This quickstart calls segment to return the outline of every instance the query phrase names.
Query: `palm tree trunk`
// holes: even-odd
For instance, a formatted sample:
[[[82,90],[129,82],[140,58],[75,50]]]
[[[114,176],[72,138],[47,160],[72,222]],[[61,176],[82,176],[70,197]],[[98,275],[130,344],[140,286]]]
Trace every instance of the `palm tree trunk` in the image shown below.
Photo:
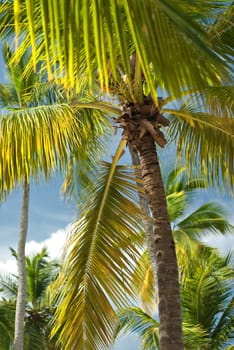
[[[29,184],[27,179],[25,177],[22,187],[22,193],[23,191],[22,198],[21,216],[20,225],[20,232],[18,244],[17,258],[18,266],[18,288],[16,308],[15,321],[14,344],[14,350],[23,350],[24,344],[24,319],[25,315],[26,293],[26,274],[25,253],[25,249],[26,239],[28,227],[28,218],[29,196]]]
[[[179,280],[177,262],[174,242],[168,215],[166,196],[160,171],[154,139],[148,132],[139,141],[137,147],[140,158],[140,162],[144,187],[151,209],[155,224],[154,231],[154,237],[156,248],[157,274],[159,313],[160,326],[159,328],[160,350],[183,350],[182,322],[181,313]]]

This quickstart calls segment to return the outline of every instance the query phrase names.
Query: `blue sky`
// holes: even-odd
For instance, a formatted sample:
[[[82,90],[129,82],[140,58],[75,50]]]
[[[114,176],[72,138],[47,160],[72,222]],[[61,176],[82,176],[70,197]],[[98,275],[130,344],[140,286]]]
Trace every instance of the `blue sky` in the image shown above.
[[[55,176],[48,184],[44,183],[32,183],[30,193],[29,223],[27,245],[27,253],[38,251],[45,245],[47,245],[51,258],[59,257],[66,235],[66,230],[76,215],[75,204],[68,205],[62,199],[60,193],[60,189],[63,179],[59,176]],[[0,270],[7,272],[14,271],[16,267],[9,251],[9,247],[17,248],[21,202],[21,189],[19,188],[10,195],[6,202],[0,205]],[[217,193],[209,191],[200,194],[196,202],[196,206],[214,199],[218,199],[229,209],[231,222],[234,223],[234,199],[227,195],[218,195]],[[210,244],[220,248],[224,253],[234,247],[234,237],[230,237],[226,238],[214,236],[210,236],[206,241]],[[136,343],[133,337],[127,337],[115,345],[114,350],[133,349],[137,349]],[[0,61],[0,76],[3,82],[5,76],[3,65]],[[169,161],[173,159],[170,152],[169,156],[163,158],[168,160],[166,166],[169,166]]]

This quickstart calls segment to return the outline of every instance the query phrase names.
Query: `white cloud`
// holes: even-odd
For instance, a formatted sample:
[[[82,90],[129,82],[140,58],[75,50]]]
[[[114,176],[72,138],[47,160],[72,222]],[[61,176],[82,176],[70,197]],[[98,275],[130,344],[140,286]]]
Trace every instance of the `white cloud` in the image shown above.
[[[0,262],[0,273],[3,274],[14,273],[14,275],[17,271],[17,267],[15,259],[9,259],[4,262]]]
[[[221,252],[222,254],[226,254],[231,251],[233,251],[234,253],[234,235],[230,235],[224,236],[216,234],[211,234],[206,237],[202,239],[202,241],[213,247],[218,248]]]
[[[30,255],[38,252],[42,250],[43,247],[46,247],[48,251],[49,255],[51,259],[58,258],[61,254],[63,247],[65,243],[67,233],[67,228],[65,229],[60,229],[57,231],[51,234],[51,236],[47,239],[39,243],[34,240],[31,241],[26,244],[26,255]]]
[[[35,240],[29,241],[31,242],[26,243],[26,255],[31,255],[41,251],[43,247],[47,247],[48,253],[51,259],[58,259],[61,255],[65,242],[69,226],[64,229],[60,229],[53,233],[51,235],[49,238],[41,242],[36,242]],[[17,269],[17,265],[15,259],[12,258],[7,260],[3,262],[0,261],[0,273],[16,273]]]

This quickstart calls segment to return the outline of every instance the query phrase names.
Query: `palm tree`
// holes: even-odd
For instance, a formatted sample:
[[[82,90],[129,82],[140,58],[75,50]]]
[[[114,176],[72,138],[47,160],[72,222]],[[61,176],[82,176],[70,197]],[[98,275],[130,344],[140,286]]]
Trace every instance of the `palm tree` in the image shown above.
[[[234,309],[234,302],[232,290],[233,271],[229,264],[230,262],[230,254],[226,257],[221,257],[219,253],[215,249],[203,246],[198,243],[193,243],[193,257],[188,257],[186,265],[181,266],[183,273],[181,280],[181,294],[183,314],[183,326],[185,349],[194,350],[231,350],[234,336],[233,331]],[[137,334],[142,341],[142,349],[147,350],[155,350],[159,349],[159,337],[158,333],[159,323],[155,318],[138,307],[129,307],[119,312],[120,322],[116,333],[122,331]]]
[[[211,232],[219,234],[226,234],[233,231],[233,227],[226,221],[227,213],[218,203],[212,202],[206,203],[194,211],[186,214],[187,209],[193,207],[192,203],[199,190],[205,186],[204,182],[199,179],[187,182],[185,168],[172,170],[165,179],[165,188],[167,195],[168,208],[176,244],[180,276],[183,317],[183,329],[185,348],[190,350],[231,349],[230,345],[234,336],[233,329],[234,309],[232,287],[233,271],[230,265],[231,254],[224,258],[220,256],[217,250],[206,246],[198,240]],[[122,331],[136,334],[142,341],[142,349],[153,350],[159,349],[159,322],[153,317],[156,313],[155,296],[152,269],[147,250],[141,257],[133,277],[133,283],[143,307],[129,307],[120,311],[119,315],[120,319],[116,334]],[[136,273],[140,270],[142,274]]]
[[[208,202],[195,209],[194,201],[206,187],[205,181],[199,178],[189,179],[188,174],[185,168],[181,167],[173,170],[164,175],[165,190],[167,198],[168,211],[172,228],[173,234],[176,245],[178,263],[180,267],[180,273],[183,274],[182,267],[191,264],[194,257],[194,244],[197,243],[202,247],[201,239],[212,233],[225,235],[233,233],[233,226],[227,221],[228,213],[219,203],[213,202]],[[137,264],[135,276],[133,274],[133,283],[138,295],[142,297],[143,308],[148,311],[154,309],[155,305],[155,287],[153,281],[153,277],[152,264],[149,258],[149,253],[146,248]],[[137,272],[141,270],[141,275]]]
[[[14,349],[23,350],[24,321],[26,297],[26,278],[25,255],[25,246],[27,234],[29,202],[29,185],[31,177],[39,178],[43,173],[47,180],[58,168],[61,172],[69,162],[69,157],[77,160],[85,158],[86,150],[80,151],[80,145],[88,138],[92,140],[92,136],[87,134],[87,130],[92,127],[96,115],[101,116],[101,113],[93,113],[88,116],[89,112],[85,112],[86,116],[85,120],[74,110],[65,103],[65,99],[60,92],[56,92],[56,86],[50,85],[39,80],[38,76],[34,73],[24,76],[23,71],[29,56],[26,53],[16,66],[11,62],[12,53],[6,45],[5,50],[5,59],[8,69],[11,85],[6,86],[1,85],[0,100],[5,109],[0,120],[0,134],[2,149],[0,160],[1,189],[0,194],[2,198],[22,181],[23,192],[18,253],[19,284],[15,320],[15,326]],[[93,141],[102,129],[100,117],[99,119]],[[90,117],[94,118],[90,123]],[[87,144],[87,152],[89,147]]]
[[[38,59],[45,58],[49,79],[53,76],[63,81],[66,87],[75,85],[79,91],[79,78],[88,75],[90,90],[94,80],[98,80],[102,91],[114,91],[122,105],[123,113],[117,120],[124,129],[125,138],[135,147],[140,156],[142,175],[144,186],[155,222],[154,238],[156,242],[160,307],[160,345],[162,350],[168,350],[171,346],[172,338],[174,350],[183,348],[181,322],[178,277],[175,250],[166,205],[166,200],[155,147],[155,141],[164,147],[166,140],[158,127],[169,124],[160,114],[160,101],[157,97],[159,89],[177,97],[189,91],[195,97],[198,91],[202,92],[202,98],[197,97],[197,101],[207,102],[205,110],[215,111],[213,101],[217,99],[217,91],[213,93],[213,99],[207,101],[203,95],[210,95],[210,88],[218,89],[229,82],[229,63],[232,62],[231,33],[230,23],[233,15],[233,6],[226,2],[221,5],[214,2],[205,5],[186,2],[181,5],[179,1],[172,4],[169,0],[151,1],[112,1],[107,0],[91,1],[60,1],[58,6],[57,1],[34,1],[33,7],[31,2],[15,0],[13,4],[5,2],[1,4],[1,33],[9,34],[16,29],[16,46],[23,50],[31,43],[32,55],[32,64],[35,68]],[[194,118],[191,112],[178,115],[181,128],[181,144],[188,150],[189,144],[184,141],[185,131],[189,127],[190,136],[189,141],[196,136],[200,142],[198,147],[202,158],[201,167],[207,162],[212,171],[207,172],[207,176],[216,183],[219,176],[233,184],[232,140],[233,121],[229,117],[222,120],[224,105],[220,114],[207,120],[200,115]],[[213,135],[221,133],[222,140],[217,137],[210,161],[210,148],[205,147],[208,130],[214,130]],[[204,13],[212,24],[211,28],[204,22]],[[103,103],[94,103],[93,108],[103,108]],[[214,151],[226,144],[222,153]],[[175,310],[169,318],[166,310]],[[169,287],[165,275],[173,283]],[[84,332],[83,336],[89,343],[90,339]],[[207,132],[199,133],[203,125]],[[185,151],[185,157],[189,158],[190,153]],[[18,43],[20,33],[22,42]],[[226,161],[222,162],[223,154]]]
[[[53,315],[55,306],[51,304],[49,288],[51,283],[56,277],[60,268],[57,262],[49,259],[47,251],[44,247],[40,252],[32,256],[33,257],[26,256],[27,297],[25,319],[25,328],[24,332],[25,336],[25,344],[24,349],[40,349],[42,348],[48,350],[57,348],[55,344],[50,338],[50,321]],[[1,322],[1,334],[5,334],[6,338],[8,335],[8,345],[2,345],[1,350],[9,349],[10,345],[13,345],[14,321],[14,316],[16,304],[19,276],[13,276],[1,277],[0,282],[3,297],[0,303],[0,314],[4,316],[5,324]],[[17,260],[17,253],[12,249],[12,254]]]

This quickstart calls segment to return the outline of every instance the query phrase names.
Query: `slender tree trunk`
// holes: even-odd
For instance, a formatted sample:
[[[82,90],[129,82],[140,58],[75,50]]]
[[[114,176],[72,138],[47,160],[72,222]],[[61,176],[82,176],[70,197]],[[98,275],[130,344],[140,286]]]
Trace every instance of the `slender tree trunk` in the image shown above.
[[[29,184],[27,179],[25,177],[22,187],[22,205],[21,209],[20,232],[18,246],[17,258],[18,266],[18,288],[16,308],[15,321],[14,344],[14,350],[23,350],[24,346],[24,319],[25,315],[26,295],[26,273],[25,252],[25,248],[28,226],[28,218],[29,196]]]
[[[160,346],[160,350],[183,350],[182,323],[180,301],[180,295],[178,269],[174,242],[168,215],[166,197],[157,156],[155,144],[153,137],[147,132],[140,140],[137,147],[139,152],[142,175],[145,190],[151,209],[155,224],[154,231],[154,237],[156,248],[157,274],[160,325],[159,330]]]

